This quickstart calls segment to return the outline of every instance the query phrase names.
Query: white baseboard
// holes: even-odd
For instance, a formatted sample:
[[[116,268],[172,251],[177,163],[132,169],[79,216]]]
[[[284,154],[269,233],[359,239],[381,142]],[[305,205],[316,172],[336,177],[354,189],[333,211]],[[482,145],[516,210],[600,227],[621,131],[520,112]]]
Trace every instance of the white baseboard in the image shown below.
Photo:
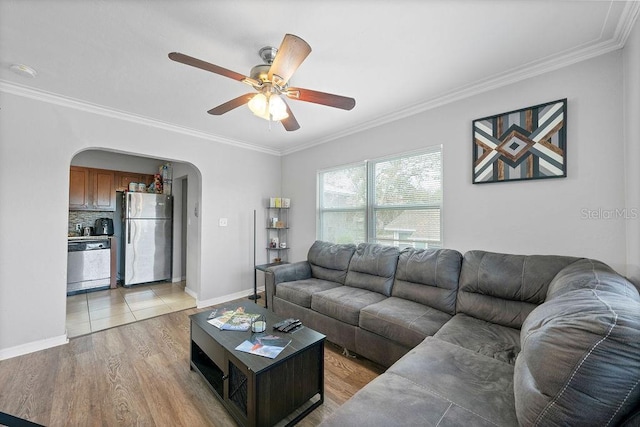
[[[197,300],[197,293],[188,287],[185,287],[184,291],[190,296]]]
[[[0,360],[3,360],[27,354],[50,348],[66,344],[69,342],[67,334],[63,334],[63,335],[42,340],[32,342],[0,350]]]
[[[194,296],[197,302],[197,308],[202,308],[224,303],[234,300],[249,296],[253,294],[253,288],[251,288],[246,290],[227,295],[206,300],[198,300],[198,298]],[[258,292],[264,292],[264,286],[257,288]]]

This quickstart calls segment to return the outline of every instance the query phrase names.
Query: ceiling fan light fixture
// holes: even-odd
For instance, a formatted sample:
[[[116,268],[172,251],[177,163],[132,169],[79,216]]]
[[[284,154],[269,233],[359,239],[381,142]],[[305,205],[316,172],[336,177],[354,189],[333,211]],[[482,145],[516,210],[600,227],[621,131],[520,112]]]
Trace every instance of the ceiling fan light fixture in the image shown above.
[[[269,104],[266,96],[262,93],[258,93],[249,101],[248,106],[251,111],[255,115],[259,117],[266,118],[268,121],[268,108]]]
[[[288,117],[287,108],[283,100],[277,94],[269,94],[269,97],[263,93],[258,93],[247,104],[253,114],[266,120],[280,121]]]
[[[287,112],[287,107],[285,103],[280,96],[276,95],[272,95],[269,99],[269,113],[271,116],[272,120],[277,121],[281,121],[289,116]]]

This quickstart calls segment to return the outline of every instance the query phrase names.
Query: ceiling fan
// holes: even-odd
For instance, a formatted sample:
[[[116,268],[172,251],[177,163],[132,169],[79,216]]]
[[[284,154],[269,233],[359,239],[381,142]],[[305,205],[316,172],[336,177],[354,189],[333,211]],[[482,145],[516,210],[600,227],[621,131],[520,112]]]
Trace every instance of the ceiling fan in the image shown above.
[[[301,38],[291,34],[286,34],[279,48],[265,47],[258,52],[265,63],[253,67],[249,77],[224,68],[178,52],[173,52],[168,55],[171,60],[212,72],[241,82],[252,86],[258,93],[247,93],[211,109],[208,113],[214,115],[222,115],[246,103],[254,114],[267,120],[280,121],[287,131],[294,131],[301,128],[291,110],[280,95],[284,95],[290,99],[325,105],[350,111],[355,105],[355,99],[342,96],[296,87],[289,87],[288,83],[291,77],[311,51],[311,47]]]

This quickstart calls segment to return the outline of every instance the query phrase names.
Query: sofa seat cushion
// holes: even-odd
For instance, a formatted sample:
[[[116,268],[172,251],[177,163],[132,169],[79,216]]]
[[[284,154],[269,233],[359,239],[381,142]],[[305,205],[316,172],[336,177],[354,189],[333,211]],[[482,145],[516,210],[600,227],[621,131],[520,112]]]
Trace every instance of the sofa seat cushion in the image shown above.
[[[341,286],[331,289],[313,294],[311,302],[311,309],[317,312],[354,326],[358,326],[360,311],[363,307],[379,302],[387,298],[387,297],[381,294],[364,289],[350,287],[348,286]]]
[[[311,298],[313,294],[330,289],[341,286],[339,283],[318,279],[309,279],[301,280],[290,282],[286,282],[278,284],[276,289],[277,297],[305,308],[311,308]]]
[[[452,316],[428,306],[400,298],[391,297],[361,309],[359,324],[361,328],[408,347],[413,347],[423,341],[425,337],[435,334]]]
[[[520,350],[520,330],[492,323],[469,316],[460,313],[456,315],[439,330],[434,336],[439,339],[465,348],[475,352],[513,365]]]
[[[514,407],[513,384],[513,366],[486,357],[452,344],[441,341],[433,337],[427,337],[424,341],[393,365],[383,374],[372,381],[338,409],[321,426],[399,425],[426,426],[512,426],[518,425]]]

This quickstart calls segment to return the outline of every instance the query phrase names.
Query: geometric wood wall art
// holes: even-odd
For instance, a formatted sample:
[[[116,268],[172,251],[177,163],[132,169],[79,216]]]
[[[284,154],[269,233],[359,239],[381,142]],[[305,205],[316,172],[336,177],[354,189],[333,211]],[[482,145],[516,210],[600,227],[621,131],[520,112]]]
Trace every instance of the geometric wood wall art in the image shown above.
[[[472,175],[474,184],[523,180],[566,177],[566,122],[567,98],[555,101],[480,119],[474,120],[472,128],[473,136],[473,168]]]

